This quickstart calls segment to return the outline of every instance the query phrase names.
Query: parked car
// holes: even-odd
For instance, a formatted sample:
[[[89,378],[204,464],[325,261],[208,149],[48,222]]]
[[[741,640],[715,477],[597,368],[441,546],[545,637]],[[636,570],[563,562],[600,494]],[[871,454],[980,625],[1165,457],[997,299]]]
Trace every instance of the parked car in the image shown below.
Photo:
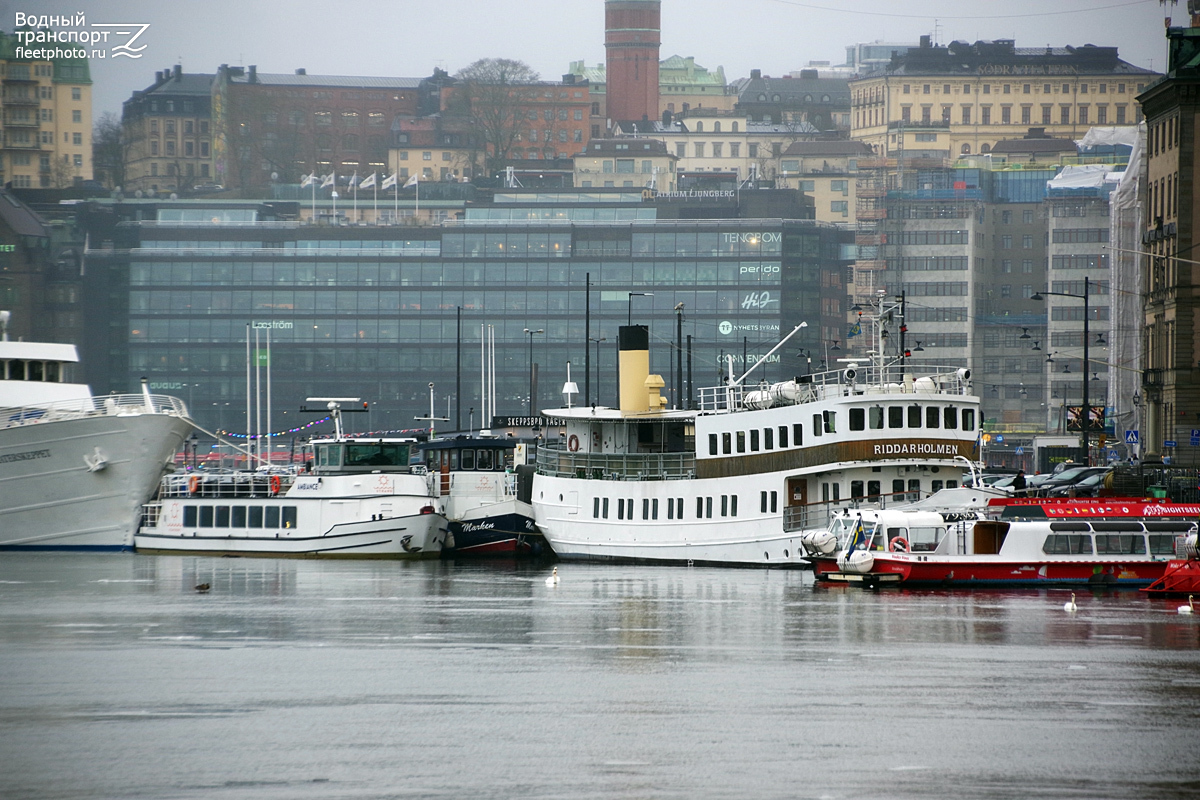
[[[1107,472],[1109,468],[1104,466],[1096,467],[1085,467],[1081,466],[1064,470],[1052,476],[1038,486],[1038,494],[1050,496],[1059,488],[1066,489],[1073,485],[1090,476]]]
[[[1048,496],[1059,497],[1069,496],[1084,497],[1097,497],[1105,481],[1111,473],[1109,469],[1104,470],[1090,474],[1075,482],[1048,490]]]

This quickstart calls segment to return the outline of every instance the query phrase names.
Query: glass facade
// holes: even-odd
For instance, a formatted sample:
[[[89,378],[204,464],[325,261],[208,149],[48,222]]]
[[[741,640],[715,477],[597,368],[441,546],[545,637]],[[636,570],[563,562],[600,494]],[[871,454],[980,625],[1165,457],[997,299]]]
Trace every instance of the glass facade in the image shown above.
[[[795,355],[799,348],[816,348],[820,317],[844,314],[843,231],[813,222],[772,219],[576,221],[472,218],[428,228],[306,225],[269,220],[251,222],[228,213],[204,226],[161,208],[155,221],[135,220],[118,206],[113,248],[88,255],[107,276],[110,308],[123,330],[111,343],[114,385],[136,386],[139,376],[148,376],[152,390],[182,396],[203,426],[239,432],[245,428],[247,336],[264,350],[269,333],[274,429],[287,429],[313,419],[296,413],[308,396],[357,396],[371,402],[371,413],[350,420],[356,431],[395,430],[426,426],[412,418],[429,415],[429,382],[434,382],[435,416],[450,416],[441,429],[481,424],[481,336],[488,327],[495,332],[498,415],[528,413],[532,362],[537,365],[536,408],[561,406],[567,361],[582,392],[590,378],[592,403],[616,405],[616,330],[628,320],[651,327],[651,372],[663,375],[669,404],[679,403],[675,381],[676,306],[683,304],[683,337],[692,336],[692,373],[696,387],[716,383],[723,354],[734,354],[736,369],[764,354],[802,319],[810,325],[754,376],[776,381],[803,371]],[[584,331],[589,278],[591,329]],[[461,363],[462,402],[453,403]]]

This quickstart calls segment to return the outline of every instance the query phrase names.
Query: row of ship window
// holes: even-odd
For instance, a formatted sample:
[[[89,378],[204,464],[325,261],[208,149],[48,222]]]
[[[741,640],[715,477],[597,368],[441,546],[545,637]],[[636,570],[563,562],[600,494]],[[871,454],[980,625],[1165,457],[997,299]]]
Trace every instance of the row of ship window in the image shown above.
[[[775,427],[709,434],[709,455],[727,455],[789,448],[789,432],[792,447],[803,447],[803,423]],[[891,406],[886,409],[887,428],[934,429],[958,430],[971,431],[975,426],[975,409],[959,409],[954,406],[941,407],[913,405],[907,406]],[[868,408],[849,408],[849,426],[851,431],[875,430],[884,428],[885,410],[881,405]],[[827,433],[836,433],[836,411],[827,411],[812,415],[812,429],[815,438]]]
[[[188,528],[239,528],[262,529],[288,529],[297,527],[298,511],[297,506],[262,505],[204,506],[185,505],[183,511],[183,527]]]
[[[609,519],[612,506],[616,520],[658,520],[660,516],[660,498],[642,498],[639,518],[637,514],[638,509],[634,499],[617,498],[615,504],[607,497],[593,497],[593,519]],[[711,519],[715,514],[720,517],[738,517],[739,496],[735,494],[715,496],[695,497],[695,519]],[[684,498],[665,498],[665,520],[683,520],[685,516]],[[765,513],[778,513],[778,491],[763,491],[760,495],[760,512]]]
[[[1125,555],[1144,555],[1148,552],[1154,555],[1174,555],[1176,535],[1172,534],[1079,534],[1051,534],[1046,537],[1042,550],[1045,554],[1066,555]]]

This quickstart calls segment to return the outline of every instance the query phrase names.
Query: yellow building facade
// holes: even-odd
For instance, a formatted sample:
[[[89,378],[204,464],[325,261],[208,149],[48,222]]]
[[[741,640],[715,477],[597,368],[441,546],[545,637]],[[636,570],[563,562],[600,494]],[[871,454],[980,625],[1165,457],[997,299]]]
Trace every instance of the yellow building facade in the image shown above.
[[[9,183],[15,188],[64,188],[92,178],[92,111],[90,70],[86,59],[30,59],[17,57],[18,42],[15,36],[0,33],[0,123],[4,132],[0,144],[0,182]]]
[[[918,133],[923,129],[936,129],[949,135],[928,150],[948,150],[951,157],[987,153],[1000,140],[1022,138],[1030,127],[1044,128],[1048,136],[1079,140],[1092,126],[1135,124],[1141,120],[1141,109],[1134,97],[1157,77],[1155,73],[1120,60],[1112,47],[1017,48],[1012,40],[934,46],[923,36],[922,46],[897,55],[891,63],[850,82],[852,137],[871,146],[881,156],[909,147],[900,138],[906,132]],[[920,150],[925,142],[912,141]]]

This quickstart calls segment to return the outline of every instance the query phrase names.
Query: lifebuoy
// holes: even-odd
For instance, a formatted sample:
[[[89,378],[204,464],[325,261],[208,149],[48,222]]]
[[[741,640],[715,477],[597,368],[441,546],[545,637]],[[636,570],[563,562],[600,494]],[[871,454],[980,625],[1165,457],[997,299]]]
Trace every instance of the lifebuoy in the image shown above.
[[[281,478],[277,475],[270,476],[270,487],[272,495],[279,495],[281,488]]]
[[[889,550],[892,552],[901,552],[906,553],[910,552],[910,546],[908,540],[903,537],[898,536],[893,538],[889,541]]]
[[[188,488],[189,494],[195,495],[198,491],[200,482],[199,476],[193,475],[188,478]]]
[[[568,439],[568,447],[569,451],[574,452],[579,451],[580,447],[580,443],[579,439],[577,435],[572,434]]]

